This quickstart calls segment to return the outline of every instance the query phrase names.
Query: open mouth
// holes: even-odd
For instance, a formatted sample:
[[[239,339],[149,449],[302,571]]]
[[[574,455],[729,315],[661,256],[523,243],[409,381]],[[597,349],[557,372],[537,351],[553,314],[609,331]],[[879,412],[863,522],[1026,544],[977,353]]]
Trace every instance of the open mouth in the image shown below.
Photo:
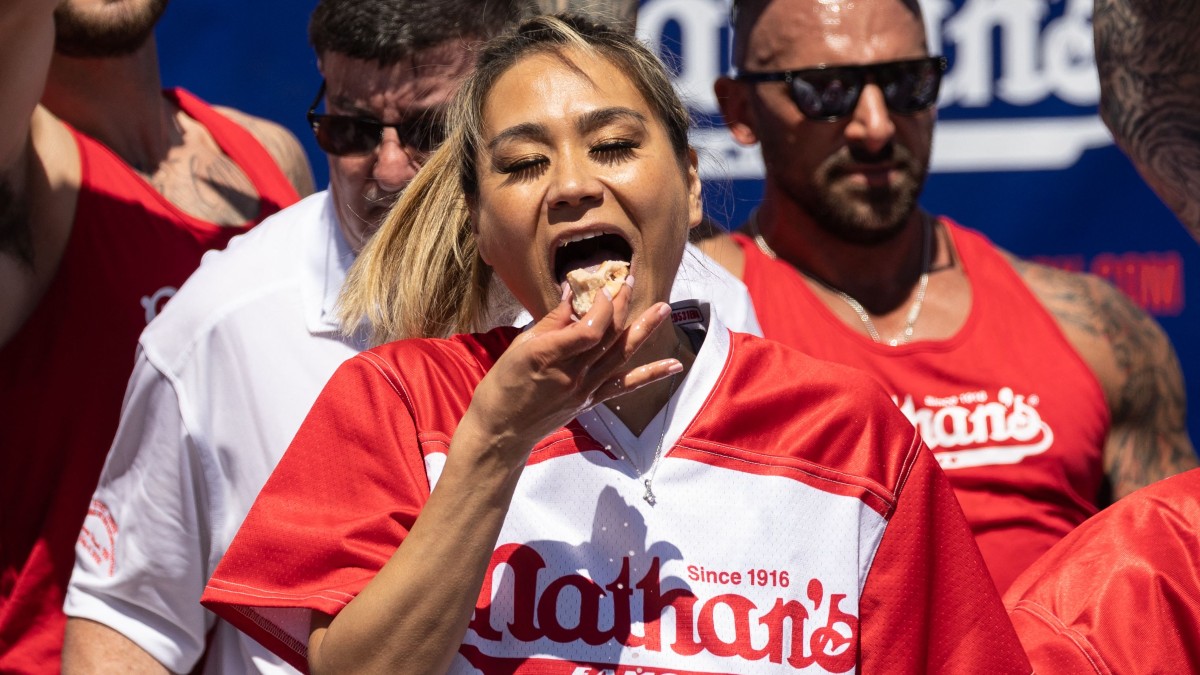
[[[557,282],[561,284],[566,278],[567,273],[579,269],[594,271],[605,261],[612,260],[631,262],[632,256],[632,249],[629,243],[620,235],[613,233],[587,233],[566,242],[558,247],[554,256],[554,272]]]

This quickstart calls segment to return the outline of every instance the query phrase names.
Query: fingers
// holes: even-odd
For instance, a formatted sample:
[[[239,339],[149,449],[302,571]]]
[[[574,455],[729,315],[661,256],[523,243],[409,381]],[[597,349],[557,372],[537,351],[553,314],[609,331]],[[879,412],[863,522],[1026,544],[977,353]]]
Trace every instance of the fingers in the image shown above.
[[[603,355],[593,365],[593,370],[602,373],[611,372],[620,368],[622,364],[628,361],[670,315],[671,311],[669,304],[659,302],[647,309],[624,331],[616,339]]]
[[[628,371],[609,380],[597,389],[593,396],[593,403],[601,403],[680,372],[684,369],[682,364],[677,358],[670,358],[650,363]]]

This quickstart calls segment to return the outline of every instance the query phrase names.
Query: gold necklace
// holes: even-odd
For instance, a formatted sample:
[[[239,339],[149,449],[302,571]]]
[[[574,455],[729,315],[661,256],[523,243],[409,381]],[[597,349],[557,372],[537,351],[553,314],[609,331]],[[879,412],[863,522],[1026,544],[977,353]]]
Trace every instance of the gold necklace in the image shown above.
[[[922,271],[917,284],[917,292],[914,300],[907,313],[904,327],[899,336],[891,338],[886,344],[893,347],[909,343],[913,337],[915,323],[919,317],[927,291],[932,254],[932,224],[927,214],[922,213],[923,235],[923,252]],[[806,273],[796,268],[805,276],[839,297],[856,313],[874,343],[883,343],[881,337],[870,315],[861,303],[844,291],[833,286],[818,277]],[[779,260],[778,256],[765,240],[760,231],[755,210],[751,215],[748,225],[756,245],[763,253],[772,259]]]

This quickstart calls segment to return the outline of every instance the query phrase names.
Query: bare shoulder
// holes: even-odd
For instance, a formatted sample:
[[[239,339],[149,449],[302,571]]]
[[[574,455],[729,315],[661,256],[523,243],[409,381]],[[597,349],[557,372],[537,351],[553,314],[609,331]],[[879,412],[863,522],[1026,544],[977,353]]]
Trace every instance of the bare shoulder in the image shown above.
[[[218,111],[240,125],[253,135],[267,150],[286,175],[301,197],[313,194],[315,188],[311,170],[304,150],[294,135],[280,124],[226,106],[214,106]]]
[[[1142,360],[1172,347],[1161,328],[1151,317],[1111,284],[1096,275],[1067,271],[1024,260],[1005,252],[1006,256],[1025,283],[1054,318],[1068,339],[1096,373],[1111,400],[1124,377]]]
[[[1156,321],[1118,290],[1097,276],[1063,271],[1008,256],[1015,269],[1052,316],[1101,383],[1110,411],[1111,425],[1104,449],[1104,466],[1111,498],[1118,498],[1155,481],[1196,466],[1197,459],[1187,434],[1186,396],[1180,364],[1168,337]]]
[[[689,238],[699,249],[739,279],[743,279],[744,271],[744,255],[740,247],[726,231],[707,219],[693,229]]]

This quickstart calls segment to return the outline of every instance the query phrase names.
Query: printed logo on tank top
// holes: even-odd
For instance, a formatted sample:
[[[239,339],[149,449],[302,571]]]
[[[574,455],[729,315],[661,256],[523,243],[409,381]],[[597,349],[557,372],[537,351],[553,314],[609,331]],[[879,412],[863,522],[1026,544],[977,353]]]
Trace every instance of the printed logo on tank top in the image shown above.
[[[918,407],[911,394],[905,396],[902,402],[894,395],[893,400],[918,430],[944,470],[1016,464],[1028,457],[1046,452],[1053,445],[1054,433],[1050,426],[1043,421],[1037,409],[1040,401],[1036,394],[1026,395],[1015,393],[1012,388],[1005,387],[992,394],[985,390],[974,390],[944,397],[925,395]]]
[[[145,318],[148,325],[165,306],[168,300],[176,294],[177,290],[175,287],[166,286],[159,289],[150,296],[142,296],[140,303],[145,312]]]
[[[635,570],[629,556],[589,569],[593,576],[555,573],[535,547],[515,543],[499,546],[493,554],[461,654],[478,671],[575,675],[649,675],[706,675],[717,672],[849,672],[855,668],[859,627],[853,602],[815,578],[789,577],[787,570],[747,569],[711,569],[691,563],[681,577],[664,580],[660,558],[653,556],[644,571]],[[696,662],[696,657],[718,665],[716,670],[683,670],[662,663]]]

